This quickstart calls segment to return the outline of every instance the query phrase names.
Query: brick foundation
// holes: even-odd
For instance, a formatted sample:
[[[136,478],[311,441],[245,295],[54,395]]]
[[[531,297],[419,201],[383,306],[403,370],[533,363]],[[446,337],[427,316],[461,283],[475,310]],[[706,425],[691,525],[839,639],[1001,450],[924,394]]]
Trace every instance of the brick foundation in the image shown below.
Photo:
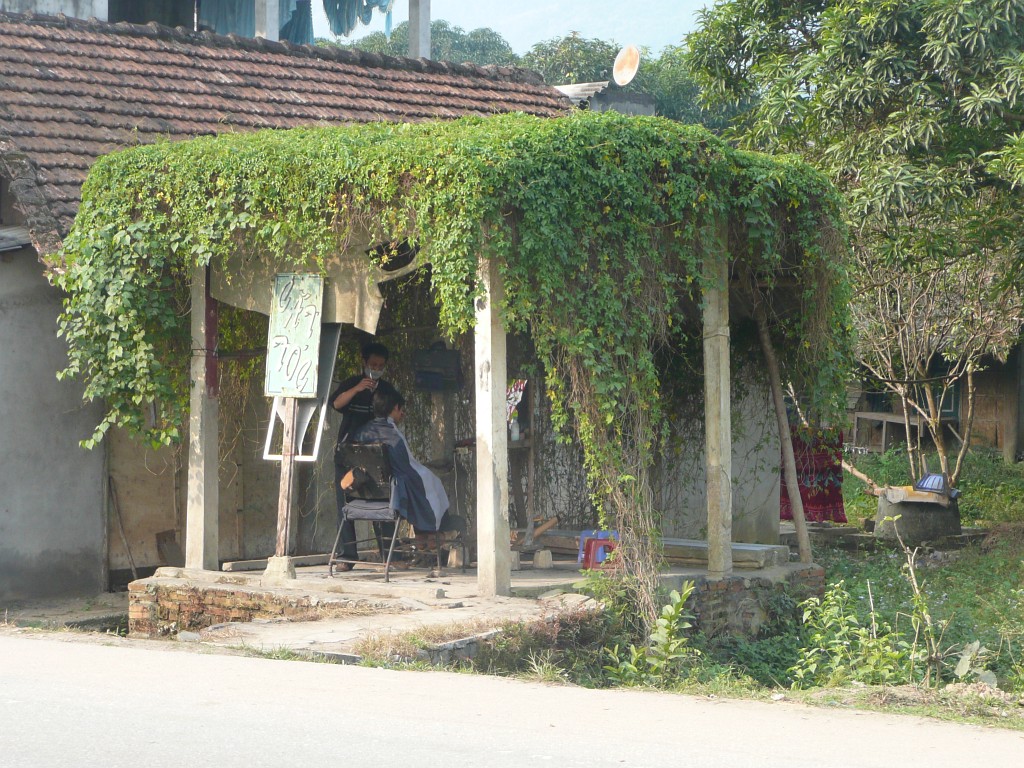
[[[129,583],[129,636],[155,638],[183,631],[197,631],[216,624],[278,618],[300,620],[365,613],[368,606],[389,610],[387,606],[365,599],[339,596],[331,598],[294,591],[271,590],[240,584],[204,584],[200,587],[185,579],[153,577]],[[727,634],[753,636],[768,617],[768,604],[773,597],[784,593],[799,601],[813,595],[821,596],[824,592],[824,570],[820,566],[791,564],[744,575],[738,574],[716,580],[701,575],[663,577],[664,586],[677,589],[686,577],[696,582],[686,609],[694,614],[697,627],[708,635]]]
[[[696,578],[694,590],[686,607],[695,615],[695,626],[709,636],[727,634],[753,637],[768,617],[766,606],[771,597],[784,592],[798,602],[812,596],[823,596],[825,581],[824,569],[813,564],[799,567],[790,566],[781,574],[770,573],[754,576],[735,575],[721,579]]]
[[[197,631],[216,624],[278,618],[298,620],[350,614],[357,605],[362,609],[368,601],[340,597],[336,600],[325,600],[321,597],[290,594],[233,585],[205,585],[200,589],[184,580],[145,579],[129,583],[129,636],[155,638],[183,631]]]

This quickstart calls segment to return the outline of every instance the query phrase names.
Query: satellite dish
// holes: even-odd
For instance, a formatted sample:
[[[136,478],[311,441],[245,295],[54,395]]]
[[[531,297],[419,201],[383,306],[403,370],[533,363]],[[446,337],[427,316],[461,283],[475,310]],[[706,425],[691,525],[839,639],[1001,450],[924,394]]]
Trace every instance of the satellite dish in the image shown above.
[[[620,50],[615,59],[613,67],[613,78],[615,83],[621,87],[627,85],[635,76],[639,67],[640,61],[640,53],[637,47],[633,45],[627,45]]]

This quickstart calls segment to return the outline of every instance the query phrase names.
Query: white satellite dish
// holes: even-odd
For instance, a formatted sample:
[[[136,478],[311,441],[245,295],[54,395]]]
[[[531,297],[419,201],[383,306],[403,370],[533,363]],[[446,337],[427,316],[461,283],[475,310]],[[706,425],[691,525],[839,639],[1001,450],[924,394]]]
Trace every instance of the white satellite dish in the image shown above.
[[[635,45],[627,45],[620,50],[615,59],[613,67],[613,78],[615,83],[621,87],[627,85],[637,73],[640,62],[640,51]]]

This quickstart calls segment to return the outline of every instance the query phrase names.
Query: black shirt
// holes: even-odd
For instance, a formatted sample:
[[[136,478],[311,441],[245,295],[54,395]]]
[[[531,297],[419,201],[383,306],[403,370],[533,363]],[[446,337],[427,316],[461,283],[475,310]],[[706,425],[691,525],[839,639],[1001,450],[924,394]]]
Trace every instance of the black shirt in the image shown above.
[[[341,408],[334,408],[343,415],[338,435],[338,443],[342,442],[361,427],[373,419],[372,403],[375,390],[369,389],[357,393],[347,405]],[[339,395],[355,386],[366,377],[363,373],[352,376],[342,381],[330,396],[331,407]],[[380,378],[377,382],[377,387],[394,390],[393,385]]]

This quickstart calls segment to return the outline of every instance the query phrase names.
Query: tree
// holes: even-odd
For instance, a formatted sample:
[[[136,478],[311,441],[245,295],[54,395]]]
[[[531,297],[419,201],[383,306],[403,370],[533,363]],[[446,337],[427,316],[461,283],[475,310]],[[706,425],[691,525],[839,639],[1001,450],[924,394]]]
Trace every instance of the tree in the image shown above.
[[[518,63],[518,58],[506,40],[497,32],[489,28],[481,28],[468,32],[443,20],[431,21],[431,40],[432,56],[435,60],[458,62],[468,62],[479,65],[513,65]],[[409,31],[409,22],[403,22],[395,27],[390,38],[381,32],[372,33],[344,47],[355,48],[375,53],[404,57],[408,55]]]
[[[545,82],[554,85],[610,80],[615,58],[620,48],[615,42],[584,38],[577,32],[572,32],[568,35],[535,44],[522,58],[522,65],[543,74]]]
[[[973,417],[973,377],[988,356],[1004,356],[1020,330],[1022,312],[1017,284],[999,277],[1023,263],[1020,140],[1024,86],[1024,0],[777,0],[753,3],[726,0],[703,12],[700,29],[689,37],[687,59],[706,99],[713,103],[736,103],[755,98],[737,119],[735,136],[742,145],[773,151],[799,152],[829,174],[845,194],[854,247],[851,275],[856,287],[855,314],[860,334],[860,359],[881,385],[898,396],[906,413],[924,418],[942,466],[955,482],[967,443],[964,437],[955,466],[948,459],[937,393],[958,383],[964,387],[966,404],[963,421],[968,428]],[[912,473],[921,470],[921,455],[907,436]]]
[[[658,115],[689,124],[700,124],[719,133],[727,127],[731,117],[738,110],[731,105],[716,105],[710,108],[702,108],[699,86],[690,72],[685,46],[667,46],[658,57],[643,61],[635,79],[636,87],[654,97]]]

